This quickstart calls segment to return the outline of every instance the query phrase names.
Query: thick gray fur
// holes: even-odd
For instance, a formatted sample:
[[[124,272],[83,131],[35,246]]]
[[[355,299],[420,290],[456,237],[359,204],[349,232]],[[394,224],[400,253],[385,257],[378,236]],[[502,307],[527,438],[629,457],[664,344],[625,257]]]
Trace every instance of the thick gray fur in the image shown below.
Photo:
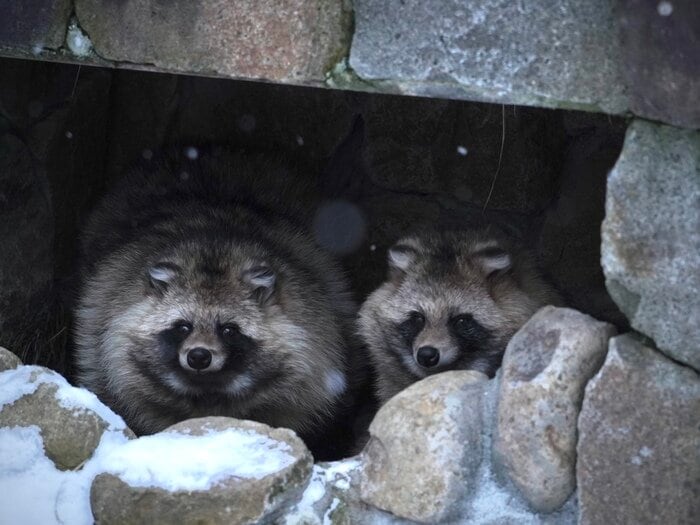
[[[119,413],[136,433],[153,433],[183,419],[213,414],[256,420],[274,426],[289,427],[307,438],[328,424],[343,404],[355,378],[350,346],[356,309],[338,265],[316,246],[307,226],[314,207],[309,190],[290,183],[291,175],[284,167],[264,159],[216,150],[193,161],[177,153],[135,169],[97,206],[81,239],[84,257],[82,291],[77,309],[75,335],[79,381]],[[178,370],[177,357],[165,352],[159,335],[180,319],[193,323],[189,343],[212,349],[217,365],[235,367],[245,360],[245,368],[227,374],[225,383],[200,389],[186,382],[188,370]],[[220,342],[216,326],[233,322],[256,346],[254,351],[233,359]]]
[[[562,303],[559,295],[543,278],[530,254],[493,225],[457,231],[425,232],[399,240],[388,254],[389,273],[386,281],[368,297],[360,309],[359,332],[368,348],[376,376],[377,396],[382,404],[410,384],[430,374],[452,369],[474,369],[493,376],[499,366],[508,341],[521,326],[543,305]],[[461,344],[449,327],[450,320],[461,314],[469,314],[478,325],[470,332],[471,342]],[[407,342],[401,335],[399,327],[413,312],[421,312],[425,324],[413,341]],[[417,363],[417,351],[422,345],[440,349],[441,359],[438,366],[426,368]]]

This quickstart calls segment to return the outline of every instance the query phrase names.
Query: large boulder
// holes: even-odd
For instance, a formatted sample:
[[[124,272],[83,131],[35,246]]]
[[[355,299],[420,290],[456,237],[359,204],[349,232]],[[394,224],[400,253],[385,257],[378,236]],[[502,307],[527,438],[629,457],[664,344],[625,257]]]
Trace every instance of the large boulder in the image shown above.
[[[685,131],[638,120],[633,122],[628,129],[623,150],[617,163],[609,176],[607,190],[606,216],[602,226],[602,262],[610,294],[628,318],[635,329],[653,338],[659,348],[672,358],[700,370],[700,241],[700,132]]]
[[[495,467],[511,481],[534,509],[541,512],[551,512],[565,503],[575,488],[577,420],[586,383],[597,372],[605,357],[608,339],[617,332],[614,327],[571,309],[548,306],[540,310],[517,332],[508,345],[503,362],[498,403],[498,410],[493,449]]]
[[[434,523],[455,516],[463,499],[476,489],[476,474],[482,458],[482,406],[485,387],[489,384],[485,375],[474,371],[451,371],[428,377],[412,385],[387,402],[376,415],[370,427],[370,440],[363,453],[364,466],[361,479],[360,492],[363,501],[400,517],[426,523]]]
[[[698,417],[700,413],[700,380],[696,372],[670,360],[629,334],[611,339],[605,364],[586,388],[579,424],[578,458],[576,470],[580,508],[580,524],[621,523],[657,523],[696,524],[699,513],[698,484],[700,477]]]
[[[314,460],[302,442],[291,430],[272,428],[260,423],[220,417],[209,417],[181,422],[155,435],[142,437],[117,448],[101,458],[102,473],[95,478],[91,490],[91,503],[94,516],[98,523],[268,523],[298,501],[309,481]]]
[[[621,113],[627,109],[626,91],[619,69],[621,52],[616,31],[613,4],[610,0],[568,0],[557,2],[555,9],[548,1],[538,1],[524,9],[518,2],[446,0],[441,2],[427,2],[419,0],[354,0],[355,29],[349,64],[364,80],[380,80],[408,93],[527,105],[585,107],[609,113]]]
[[[57,468],[64,470],[76,469],[89,459],[97,448],[104,432],[108,430],[120,431],[128,437],[132,437],[133,433],[126,427],[122,419],[105,406],[91,393],[86,390],[70,386],[63,377],[46,368],[34,366],[20,366],[14,369],[0,372],[0,427],[23,427],[36,426],[40,429],[45,455],[53,461]]]

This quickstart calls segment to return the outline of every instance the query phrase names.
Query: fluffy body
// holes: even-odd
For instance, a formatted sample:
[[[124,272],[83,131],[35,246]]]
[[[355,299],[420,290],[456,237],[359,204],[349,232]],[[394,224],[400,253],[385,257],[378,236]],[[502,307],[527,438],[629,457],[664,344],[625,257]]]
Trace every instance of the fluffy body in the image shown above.
[[[152,433],[187,418],[216,415],[247,419],[293,429],[312,446],[350,402],[354,383],[363,375],[349,346],[356,309],[338,265],[316,246],[306,227],[313,205],[303,200],[308,193],[290,184],[287,170],[264,159],[216,151],[193,159],[176,154],[134,170],[96,207],[81,242],[84,260],[82,292],[77,310],[75,335],[79,381],[120,414],[137,434]],[[209,363],[193,359],[193,348],[209,357]]]
[[[432,374],[455,369],[478,370],[492,377],[499,366],[507,344],[516,331],[543,305],[560,303],[559,296],[538,271],[531,255],[494,227],[482,227],[459,231],[428,232],[400,240],[389,252],[389,275],[387,280],[367,298],[359,313],[359,331],[369,350],[372,364],[375,370],[377,394],[382,403],[414,382]]]

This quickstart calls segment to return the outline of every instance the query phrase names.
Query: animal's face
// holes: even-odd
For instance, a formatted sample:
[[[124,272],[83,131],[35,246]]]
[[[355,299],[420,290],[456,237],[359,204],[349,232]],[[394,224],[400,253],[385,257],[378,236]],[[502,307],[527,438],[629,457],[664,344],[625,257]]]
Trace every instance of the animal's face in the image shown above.
[[[146,379],[179,395],[195,398],[216,395],[241,399],[252,396],[279,379],[303,368],[305,336],[304,330],[290,321],[279,306],[282,301],[278,271],[259,257],[241,256],[236,258],[231,252],[219,257],[185,250],[187,257],[165,256],[145,268],[143,278],[143,299],[113,320],[113,332],[128,339],[126,360]],[[297,349],[296,356],[289,348]]]
[[[382,316],[377,321],[384,335],[385,347],[403,366],[418,378],[450,369],[473,369],[492,375],[500,360],[502,332],[499,328],[502,314],[493,300],[478,282],[467,283],[462,287],[453,285],[448,279],[426,279],[419,276],[408,276],[387,297],[381,310]]]
[[[522,315],[510,308],[508,288],[517,288],[508,274],[512,267],[511,255],[502,247],[493,242],[474,240],[460,242],[460,238],[450,238],[428,243],[423,239],[404,239],[389,251],[389,279],[382,287],[373,293],[363,307],[360,321],[361,331],[372,352],[384,354],[380,359],[392,358],[417,379],[450,369],[469,369],[481,371],[490,376],[495,373],[508,340],[517,329]]]

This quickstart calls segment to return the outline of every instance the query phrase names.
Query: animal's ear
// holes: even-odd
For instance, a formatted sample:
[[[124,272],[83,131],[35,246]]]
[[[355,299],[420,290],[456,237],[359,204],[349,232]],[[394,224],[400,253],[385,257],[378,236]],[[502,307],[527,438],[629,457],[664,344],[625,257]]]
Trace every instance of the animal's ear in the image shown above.
[[[400,241],[388,250],[388,257],[389,277],[392,279],[401,279],[415,263],[418,256],[418,250],[416,246],[408,242]]]
[[[169,285],[175,278],[181,269],[176,264],[168,262],[159,262],[149,268],[147,273],[148,281],[152,289],[162,294],[166,291]]]
[[[253,295],[261,304],[265,304],[272,296],[275,290],[276,276],[275,272],[265,263],[258,263],[243,271],[242,276],[242,280],[252,288]]]
[[[513,262],[512,257],[509,252],[502,247],[496,244],[489,244],[489,245],[478,247],[472,254],[472,258],[474,262],[481,270],[486,277],[489,278],[504,274],[509,271],[512,267]]]

